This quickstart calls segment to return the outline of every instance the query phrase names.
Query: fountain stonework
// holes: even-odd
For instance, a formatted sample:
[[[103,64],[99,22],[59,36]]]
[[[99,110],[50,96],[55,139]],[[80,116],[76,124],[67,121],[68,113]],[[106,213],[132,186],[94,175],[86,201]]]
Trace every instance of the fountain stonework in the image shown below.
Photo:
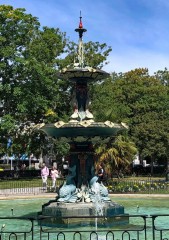
[[[52,200],[42,206],[42,211],[40,214],[41,217],[46,217],[44,221],[49,225],[62,225],[70,226],[87,224],[91,224],[95,223],[94,216],[104,216],[97,221],[106,226],[117,224],[122,224],[129,221],[124,212],[124,207],[112,201],[108,195],[108,191],[104,184],[97,182],[98,178],[95,174],[94,163],[95,165],[95,158],[93,144],[98,141],[108,140],[110,137],[115,136],[120,131],[125,128],[125,124],[116,124],[109,121],[103,122],[95,122],[93,115],[90,111],[90,96],[88,86],[89,83],[107,78],[110,75],[104,71],[85,66],[82,36],[86,29],[83,28],[81,16],[79,26],[75,31],[79,33],[79,39],[77,59],[72,68],[63,69],[60,73],[60,78],[70,81],[74,84],[71,103],[73,108],[73,112],[70,118],[70,121],[66,123],[62,121],[57,122],[53,124],[48,124],[41,126],[41,130],[51,137],[64,140],[70,144],[69,161],[69,173],[64,184],[60,187],[58,195],[55,200]]]

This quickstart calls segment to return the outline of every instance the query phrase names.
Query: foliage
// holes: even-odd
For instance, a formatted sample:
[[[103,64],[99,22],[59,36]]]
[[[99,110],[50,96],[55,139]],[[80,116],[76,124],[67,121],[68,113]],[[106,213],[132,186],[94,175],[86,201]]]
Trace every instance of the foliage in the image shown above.
[[[117,181],[115,180],[111,181],[110,179],[108,187],[109,193],[168,193],[169,191],[169,184],[168,182],[160,181],[146,181],[142,180],[132,181],[123,180]]]
[[[64,141],[56,140],[54,142],[54,151],[56,155],[60,157],[62,156],[66,156],[68,153],[70,149],[70,147],[68,143]]]
[[[70,66],[77,61],[77,44],[72,42],[67,39],[66,34],[62,32],[57,28],[42,27],[36,17],[26,13],[24,9],[19,8],[15,9],[11,6],[4,5],[0,5],[0,97],[3,108],[0,113],[1,118],[0,133],[0,155],[7,151],[7,142],[10,136],[13,142],[12,148],[8,150],[17,152],[36,153],[36,155],[42,153],[46,154],[49,149],[44,146],[51,145],[43,133],[27,131],[24,127],[32,123],[51,123],[59,120],[68,121],[71,111],[70,106],[71,84],[59,78],[59,70],[65,67]],[[169,161],[169,95],[169,72],[166,68],[156,72],[154,76],[149,75],[148,69],[137,69],[124,73],[111,73],[109,78],[104,81],[97,82],[90,85],[92,103],[91,108],[96,121],[104,121],[108,120],[119,123],[124,122],[129,125],[129,130],[127,134],[130,140],[118,139],[97,147],[101,161],[109,160],[106,164],[107,170],[111,171],[111,164],[118,169],[121,165],[132,161],[132,157],[134,153],[134,146],[131,142],[135,143],[143,160],[146,157],[150,158],[152,163],[158,159],[166,159]],[[104,64],[107,64],[107,58],[111,50],[105,43],[91,42],[84,43],[85,65],[95,68],[102,68]],[[52,143],[55,154],[64,154],[68,151],[67,144]]]
[[[166,67],[163,71],[161,70],[157,71],[157,73],[155,75],[156,78],[160,80],[163,85],[168,86],[169,86],[169,72],[167,68]]]
[[[11,6],[4,5],[0,5],[0,90],[0,98],[3,105],[3,119],[10,117],[14,122],[13,127],[5,121],[0,130],[7,140],[7,134],[10,134],[13,139],[13,151],[25,151],[30,152],[36,149],[37,155],[42,149],[45,153],[44,143],[45,144],[43,133],[39,139],[29,132],[26,132],[23,125],[28,123],[39,123],[43,122],[48,123],[54,122],[59,120],[68,121],[70,114],[70,94],[71,87],[68,82],[59,78],[59,70],[64,67],[74,62],[71,54],[77,52],[77,44],[71,42],[66,38],[66,34],[61,32],[58,28],[41,27],[38,19],[30,14],[27,14],[24,9],[19,8],[15,9]],[[88,52],[88,60],[91,53],[94,59],[90,62],[90,66],[102,66],[102,62],[106,61],[106,58],[111,50],[104,44],[94,43],[90,42],[85,44],[85,51]],[[1,145],[1,150],[5,152],[5,148]],[[19,128],[23,126],[23,134]],[[63,60],[63,55],[67,56]],[[19,132],[15,127],[18,126]]]
[[[88,66],[94,68],[99,68],[99,69],[103,68],[104,65],[108,64],[107,58],[112,50],[112,49],[109,45],[109,47],[104,43],[102,44],[98,42],[94,42],[90,41],[89,42],[83,43],[84,57],[84,67]],[[68,66],[71,68],[74,64],[78,63],[78,53],[77,55],[78,49],[78,44],[77,44],[73,42],[69,42],[69,44],[67,44],[67,53],[68,53],[64,60],[60,62],[60,67],[63,68],[67,67]]]
[[[127,122],[126,115],[127,117],[130,112],[130,108],[125,104],[124,103],[124,97],[122,94],[122,89],[117,87],[116,86],[117,82],[122,78],[122,74],[112,73],[109,78],[105,79],[105,81],[104,81],[99,84],[95,84],[92,88],[92,110],[96,119],[96,121],[103,121],[110,120],[110,121],[119,123],[120,122]]]
[[[149,76],[147,69],[140,69],[126,73],[120,83],[127,106],[130,108],[130,112],[128,116],[127,115],[130,128],[130,134],[132,138],[136,144],[142,157],[150,156],[152,160],[152,165],[155,160],[155,157],[161,156],[165,154],[167,146],[164,140],[165,132],[168,136],[168,130],[169,124],[168,119],[169,115],[168,107],[169,101],[168,90],[159,80],[152,76]]]
[[[169,116],[169,98],[167,80],[168,74],[167,70],[158,72],[158,74],[154,76],[150,76],[147,69],[136,69],[123,74],[117,74],[113,73],[109,79],[99,85],[97,85],[94,91],[94,96],[97,100],[93,104],[93,110],[100,109],[97,115],[97,120],[103,120],[101,121],[109,120],[115,122],[123,122],[127,123],[129,127],[129,131],[128,133],[130,137],[135,143],[143,160],[147,157],[151,158],[152,163],[158,158],[164,156],[167,158],[169,157],[168,151],[169,135],[168,128],[169,130],[169,124],[168,120]]]
[[[104,164],[106,173],[110,176],[114,173],[117,172],[118,176],[122,170],[124,170],[125,167],[130,165],[130,164],[134,158],[134,157],[137,152],[137,150],[134,143],[130,141],[128,137],[124,135],[119,135],[114,141],[112,140],[107,143],[101,144],[98,145],[100,146],[95,146],[97,155],[98,155],[98,162]]]
[[[60,92],[62,89],[60,83],[57,79],[57,70],[59,63],[59,56],[63,53],[66,43],[65,34],[60,32],[59,29],[44,27],[40,30],[40,24],[36,18],[29,14],[26,14],[24,9],[14,9],[10,6],[1,5],[1,12],[0,16],[1,28],[0,30],[1,34],[0,43],[1,47],[0,54],[0,62],[1,66],[0,77],[2,80],[0,91],[0,96],[4,103],[4,114],[11,114],[19,121],[28,121],[39,122],[43,117],[46,111],[51,107],[57,112],[57,118],[60,117],[61,112],[59,110],[60,103],[65,104],[66,105],[61,96]]]

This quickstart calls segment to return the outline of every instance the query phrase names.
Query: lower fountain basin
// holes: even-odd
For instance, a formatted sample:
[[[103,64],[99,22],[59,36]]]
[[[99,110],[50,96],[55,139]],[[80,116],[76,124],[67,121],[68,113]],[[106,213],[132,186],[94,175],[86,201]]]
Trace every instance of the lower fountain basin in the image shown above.
[[[123,224],[128,224],[129,220],[128,219],[128,214],[124,214],[124,207],[116,203],[111,201],[109,202],[105,202],[103,206],[102,205],[103,215],[101,216],[97,216],[95,203],[85,203],[81,202],[77,203],[62,203],[54,201],[49,201],[48,203],[43,205],[42,207],[42,211],[43,212],[39,213],[39,217],[43,220],[41,220],[41,224],[47,226],[56,226],[60,227],[65,226],[69,227],[82,226],[88,225],[95,226],[96,220],[97,217],[97,225],[99,226],[108,227]]]

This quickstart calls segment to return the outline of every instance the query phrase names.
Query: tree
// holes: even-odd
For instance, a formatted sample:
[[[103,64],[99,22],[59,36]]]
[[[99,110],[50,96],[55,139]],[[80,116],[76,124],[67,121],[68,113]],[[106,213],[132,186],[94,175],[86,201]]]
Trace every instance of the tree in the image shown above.
[[[122,78],[122,74],[120,73],[121,74],[112,73],[109,78],[106,79],[99,84],[97,83],[93,86],[92,90],[93,94],[92,99],[93,99],[92,104],[92,109],[97,121],[104,121],[109,120],[113,122],[117,122],[118,123],[122,121],[126,122],[126,117],[129,113],[130,112],[130,108],[123,102],[124,97],[122,94],[122,89],[117,87],[116,86],[116,82]]]
[[[123,122],[127,123],[130,129],[128,133],[130,137],[135,143],[143,160],[147,156],[151,159],[152,172],[153,174],[153,163],[159,158],[163,157],[169,158],[167,148],[168,150],[168,137],[169,121],[168,123],[169,112],[168,108],[169,104],[169,95],[167,82],[168,76],[167,70],[158,72],[155,76],[150,76],[147,69],[136,69],[123,74],[117,74],[113,73],[110,78],[95,87],[94,91],[95,100],[93,104],[93,110],[97,111],[98,108],[100,113],[96,113],[96,118],[103,121],[108,120],[115,122]]]
[[[3,111],[2,122],[8,114],[15,122],[19,129],[23,127],[24,123],[27,127],[30,123],[53,122],[61,120],[68,121],[70,114],[70,101],[71,87],[68,81],[60,79],[59,74],[59,70],[72,63],[72,52],[69,51],[76,48],[76,44],[72,43],[66,38],[66,34],[61,32],[58,28],[41,27],[38,19],[30,14],[26,14],[24,9],[19,8],[15,9],[11,6],[4,5],[0,5],[0,91],[0,98],[3,104]],[[93,66],[102,66],[102,62],[105,61],[110,49],[104,44],[88,42],[86,49],[86,53],[90,48],[90,53],[93,57]],[[19,149],[19,141],[27,141],[28,137],[26,133],[18,135],[16,140],[16,127],[13,128],[13,137],[15,149]],[[64,59],[62,58],[63,54],[68,56]],[[9,127],[7,132],[11,131]]]
[[[11,149],[12,145],[11,144],[8,148],[8,139],[10,139],[15,133],[16,126],[16,122],[14,118],[10,115],[5,115],[2,122],[1,121],[0,128],[0,156],[4,155],[5,153],[10,151],[11,153]]]
[[[24,9],[14,9],[10,6],[5,6],[1,5],[1,15],[0,13],[1,28],[0,30],[1,34],[0,43],[1,47],[0,54],[0,64],[1,68],[0,75],[1,81],[0,96],[4,103],[4,113],[15,115],[16,119],[24,121],[28,120],[36,122],[43,118],[47,110],[52,107],[56,113],[56,118],[63,117],[65,113],[60,110],[67,106],[65,90],[63,93],[64,97],[60,95],[63,89],[61,80],[58,80],[57,73],[58,73],[59,57],[64,51],[66,44],[65,34],[61,33],[58,29],[44,27],[40,31],[40,24],[36,18],[29,14],[26,14]],[[63,107],[59,106],[62,104]]]
[[[26,14],[24,9],[14,9],[12,6],[0,5],[0,30],[1,34],[0,39],[0,98],[3,104],[1,133],[4,137],[1,142],[8,138],[9,132],[13,140],[13,150],[18,151],[25,148],[19,143],[28,141],[28,137],[26,133],[22,134],[19,133],[24,123],[39,122],[44,118],[48,121],[50,109],[54,110],[53,120],[66,117],[66,113],[68,102],[68,92],[61,90],[67,89],[66,84],[57,77],[60,59],[59,59],[63,52],[67,41],[64,33],[62,33],[57,29],[44,27],[40,30],[40,24],[37,19],[30,14]],[[15,122],[12,131],[10,125],[7,123],[5,133],[2,127],[6,122],[7,116]]]
[[[156,78],[160,80],[163,85],[168,86],[169,86],[169,72],[167,68],[166,67],[163,71],[161,70],[157,71],[157,73],[155,75]]]
[[[164,85],[158,79],[153,76],[149,76],[147,69],[136,69],[135,71],[131,71],[125,74],[122,79],[117,80],[115,84],[114,97],[118,99],[125,106],[124,109],[130,108],[125,118],[129,125],[130,129],[129,133],[139,150],[140,154],[144,157],[148,156],[152,159],[151,164],[153,167],[153,163],[157,157],[163,155],[165,151],[166,147],[161,132],[168,132],[169,126],[168,119],[169,115],[168,106],[169,103],[168,88]]]
[[[102,69],[104,65],[108,64],[107,58],[112,50],[112,48],[105,43],[102,44],[98,42],[94,42],[91,41],[83,43],[84,57],[84,67],[88,66],[94,68]],[[62,69],[68,66],[70,68],[74,66],[74,63],[76,63],[79,61],[78,58],[78,44],[77,44],[73,42],[69,42],[67,45],[67,51],[66,49],[67,55],[64,60],[60,62],[60,68]]]
[[[119,177],[121,171],[125,169],[126,170],[128,166],[132,163],[133,160],[135,155],[136,155],[137,151],[135,144],[126,136],[128,135],[120,135],[115,138],[115,139],[103,144],[99,144],[99,146],[96,146],[96,152],[98,156],[99,160],[98,158],[99,163],[104,163],[106,172],[111,176],[113,172],[114,174],[116,171]]]

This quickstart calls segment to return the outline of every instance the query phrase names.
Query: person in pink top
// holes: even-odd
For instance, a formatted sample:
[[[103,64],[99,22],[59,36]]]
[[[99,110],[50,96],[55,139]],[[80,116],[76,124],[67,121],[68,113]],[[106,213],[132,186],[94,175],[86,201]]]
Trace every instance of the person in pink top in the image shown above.
[[[49,174],[49,170],[47,166],[46,167],[45,163],[42,164],[41,173],[42,180],[44,191],[47,187],[47,181]]]
[[[56,187],[56,180],[59,176],[58,173],[58,169],[57,171],[56,167],[53,166],[51,170],[51,174],[50,175],[52,179],[52,189],[54,189],[55,191]]]

